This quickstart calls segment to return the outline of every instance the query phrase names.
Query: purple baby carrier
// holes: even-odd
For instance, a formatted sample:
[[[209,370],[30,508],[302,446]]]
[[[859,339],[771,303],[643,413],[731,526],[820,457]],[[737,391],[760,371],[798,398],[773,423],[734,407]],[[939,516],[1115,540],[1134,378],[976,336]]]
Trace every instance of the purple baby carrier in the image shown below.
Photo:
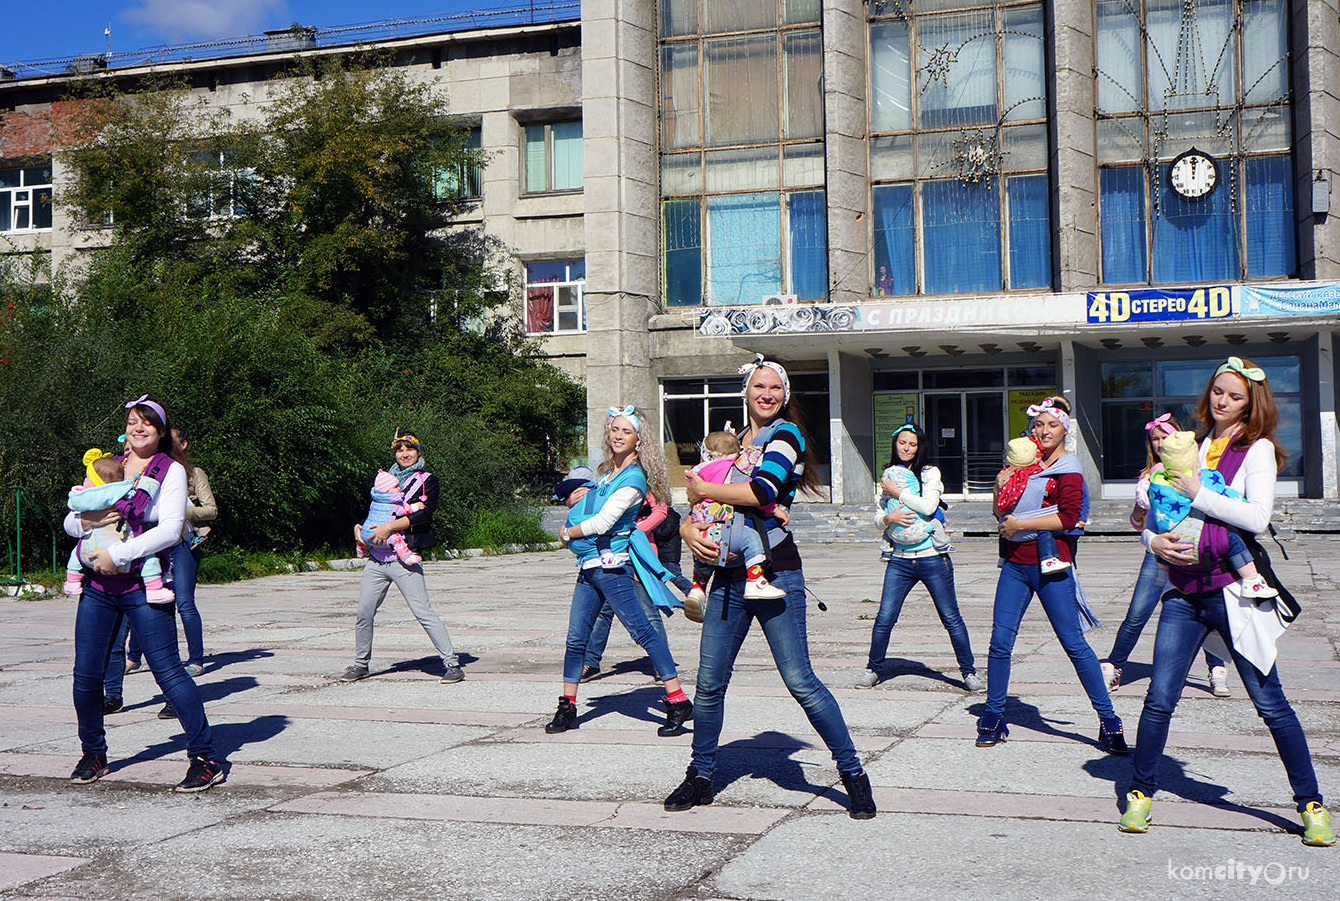
[[[138,486],[138,477],[136,487],[125,497],[115,503],[113,507],[122,517],[121,529],[130,537],[139,536],[145,529],[144,518],[154,499],[153,495]],[[122,595],[142,586],[140,575],[143,564],[143,558],[131,561],[128,572],[109,575],[94,572],[89,576],[90,585],[106,594]],[[152,458],[139,478],[149,478],[157,482],[160,486],[173,461],[167,454],[159,453]],[[168,561],[163,558],[163,570],[167,571]]]

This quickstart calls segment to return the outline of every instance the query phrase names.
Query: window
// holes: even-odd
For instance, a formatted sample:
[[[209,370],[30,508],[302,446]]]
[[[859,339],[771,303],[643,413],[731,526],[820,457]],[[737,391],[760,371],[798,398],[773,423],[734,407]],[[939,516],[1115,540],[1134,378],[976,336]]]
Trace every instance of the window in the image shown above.
[[[584,332],[586,328],[584,301],[585,272],[583,259],[578,261],[536,262],[527,265],[526,274],[525,322],[529,334],[546,334]]]
[[[481,129],[478,125],[468,131],[463,148],[472,158],[462,161],[453,167],[440,169],[435,172],[434,192],[436,200],[462,199],[473,200],[482,197],[482,186],[483,166],[478,157],[482,148]]]
[[[537,193],[581,190],[583,181],[582,126],[580,120],[529,125],[524,127],[524,189],[526,193]]]
[[[805,300],[825,300],[828,280],[822,97],[822,48],[818,0],[767,0],[748,4],[700,3],[695,0],[665,0],[661,6],[661,89],[662,289],[668,306],[758,304],[768,295],[793,294]]]
[[[192,154],[192,162],[200,167],[203,183],[202,189],[191,195],[187,202],[187,216],[198,219],[215,219],[234,218],[245,215],[247,187],[254,176],[254,169],[235,167],[230,151],[200,151]]]
[[[869,38],[873,256],[873,295],[947,294],[1046,288],[1052,283],[1043,9],[1041,3],[1000,1],[987,8],[978,0],[941,0],[925,6],[934,12],[910,12],[908,4],[871,0]]]
[[[1104,480],[1134,480],[1146,464],[1144,424],[1165,412],[1171,412],[1184,429],[1197,429],[1196,406],[1203,391],[1223,357],[1208,359],[1151,361],[1105,362],[1100,367],[1102,418],[1102,468]],[[1266,373],[1279,411],[1279,425],[1274,440],[1290,452],[1280,476],[1300,478],[1305,466],[1302,426],[1301,370],[1298,356],[1252,357]]]
[[[1292,275],[1296,267],[1288,64],[1288,5],[1274,0],[1124,0],[1098,0],[1096,37],[1097,137],[1099,170],[1102,279],[1105,284],[1178,283]],[[1219,181],[1206,197],[1185,200],[1170,187],[1169,170],[1173,159],[1193,147],[1215,159]]]
[[[48,165],[0,169],[0,232],[28,231],[52,228],[52,166]]]

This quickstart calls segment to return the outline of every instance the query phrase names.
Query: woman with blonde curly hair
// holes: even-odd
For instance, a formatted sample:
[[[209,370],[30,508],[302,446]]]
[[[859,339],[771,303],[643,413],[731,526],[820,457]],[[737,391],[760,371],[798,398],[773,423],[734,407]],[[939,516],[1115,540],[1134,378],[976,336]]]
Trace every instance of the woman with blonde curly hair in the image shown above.
[[[659,497],[669,496],[665,461],[646,414],[631,405],[621,408],[611,407],[603,441],[605,459],[598,465],[596,481],[572,507],[559,538],[576,555],[579,572],[571,606],[564,664],[563,689],[555,716],[545,728],[550,735],[578,728],[576,698],[591,628],[603,604],[608,602],[636,642],[648,652],[655,670],[665,683],[667,717],[657,734],[666,738],[684,733],[683,723],[692,718],[693,705],[679,684],[676,666],[665,638],[656,631],[635,594],[633,569],[629,556],[629,543],[635,520],[649,489]]]

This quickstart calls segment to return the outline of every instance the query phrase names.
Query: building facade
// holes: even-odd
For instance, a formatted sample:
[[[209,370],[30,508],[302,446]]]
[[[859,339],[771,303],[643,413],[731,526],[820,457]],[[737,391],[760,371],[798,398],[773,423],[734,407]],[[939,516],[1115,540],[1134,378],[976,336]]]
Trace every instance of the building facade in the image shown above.
[[[924,426],[951,495],[988,492],[1006,441],[1026,427],[1025,407],[1044,393],[1064,393],[1076,407],[1075,449],[1103,497],[1129,496],[1143,459],[1143,422],[1167,410],[1186,422],[1211,371],[1229,353],[1253,359],[1268,371],[1282,411],[1280,437],[1291,453],[1280,490],[1308,497],[1339,497],[1334,346],[1340,314],[1340,229],[1329,215],[1340,156],[1340,12],[1336,0],[813,0],[586,0],[577,21],[444,33],[381,42],[406,69],[447,89],[452,111],[475,122],[488,168],[459,176],[457,188],[479,196],[476,221],[516,250],[525,322],[556,364],[586,383],[590,442],[598,446],[606,406],[636,403],[652,411],[680,464],[692,465],[704,433],[742,419],[737,367],[758,350],[786,362],[833,502],[862,503],[888,454],[891,428],[911,418]],[[21,120],[58,100],[61,77],[0,82],[0,102],[9,110],[0,150],[0,236],[62,255],[94,239],[61,221],[60,163]],[[176,63],[204,95],[254,96],[283,55]]]

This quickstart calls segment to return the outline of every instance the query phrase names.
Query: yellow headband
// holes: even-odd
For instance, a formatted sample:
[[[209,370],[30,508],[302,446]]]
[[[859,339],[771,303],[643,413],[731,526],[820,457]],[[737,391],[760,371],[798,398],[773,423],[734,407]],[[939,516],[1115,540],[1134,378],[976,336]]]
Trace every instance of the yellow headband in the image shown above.
[[[90,448],[83,456],[82,461],[86,468],[86,474],[90,481],[96,486],[101,486],[107,483],[96,472],[94,468],[94,463],[101,459],[113,457],[114,455],[96,448]]]

